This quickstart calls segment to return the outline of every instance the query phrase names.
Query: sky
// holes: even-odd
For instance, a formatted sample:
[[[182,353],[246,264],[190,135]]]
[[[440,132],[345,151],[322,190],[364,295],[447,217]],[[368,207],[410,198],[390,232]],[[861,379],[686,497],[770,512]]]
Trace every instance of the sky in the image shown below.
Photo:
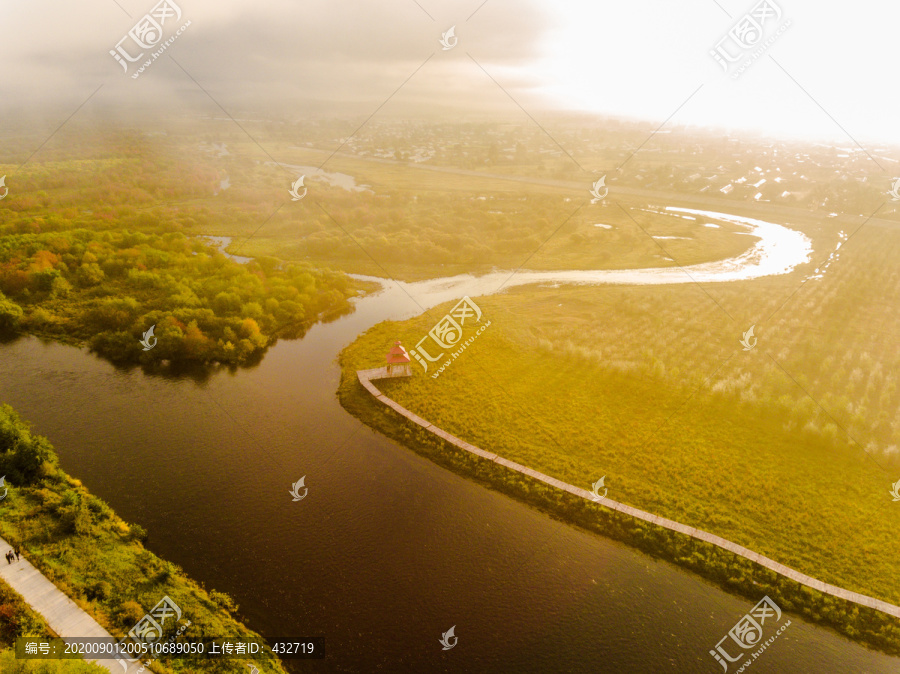
[[[21,118],[60,121],[91,97],[78,114],[118,116],[127,121],[134,111],[184,111],[218,115],[266,115],[407,116],[442,114],[458,119],[498,114],[537,123],[558,110],[643,119],[655,125],[696,125],[788,137],[824,139],[839,145],[900,143],[900,90],[895,75],[899,53],[895,36],[900,23],[900,3],[871,0],[850,3],[779,0],[762,24],[764,51],[738,78],[724,71],[710,53],[718,44],[732,57],[742,49],[727,35],[757,4],[740,0],[486,0],[269,0],[253,3],[224,0],[175,0],[182,15],[163,24],[163,41],[181,25],[191,23],[136,80],[134,63],[126,74],[109,52],[155,5],[155,0],[92,0],[75,3],[1,0],[0,9],[0,128]],[[439,40],[454,26],[453,48],[444,50]],[[135,57],[141,51],[129,38],[122,44]]]

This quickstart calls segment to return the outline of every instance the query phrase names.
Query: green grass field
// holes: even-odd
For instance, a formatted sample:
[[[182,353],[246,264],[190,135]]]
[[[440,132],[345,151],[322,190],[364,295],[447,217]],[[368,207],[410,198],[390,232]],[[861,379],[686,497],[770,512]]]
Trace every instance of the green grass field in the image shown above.
[[[329,160],[325,170],[353,176],[357,184],[369,187],[371,192],[349,192],[308,176],[309,193],[303,201],[286,205],[249,239],[242,242],[243,229],[223,229],[216,233],[237,237],[230,250],[239,254],[308,261],[349,272],[415,280],[466,273],[482,274],[497,269],[515,269],[527,260],[528,268],[538,270],[673,266],[670,256],[683,265],[735,256],[747,248],[746,238],[731,235],[743,229],[725,225],[718,229],[643,211],[647,201],[620,197],[615,201],[590,204],[590,181],[585,177],[583,189],[511,181],[475,175],[452,174],[338,155]],[[328,153],[287,147],[277,154],[289,157],[286,163],[317,166],[328,158]],[[271,167],[273,174],[265,178],[255,173],[251,178],[267,182],[257,189],[271,189],[272,180],[282,179],[283,172]],[[240,198],[241,192],[220,194],[224,202]],[[650,236],[669,236],[662,248]],[[275,199],[290,198],[276,190],[270,194]],[[251,150],[238,146],[236,154]]]
[[[897,315],[885,309],[900,301],[893,261],[900,252],[900,234],[892,229],[864,228],[842,248],[844,257],[820,279],[801,285],[808,268],[787,276],[740,283],[651,287],[563,287],[550,290],[525,287],[477,300],[491,326],[436,380],[414,363],[413,379],[380,381],[381,391],[412,411],[466,441],[585,489],[604,474],[611,498],[724,537],[823,581],[900,604],[900,561],[896,536],[900,515],[888,491],[899,478],[900,415],[896,381],[899,363]],[[395,338],[411,348],[450,306],[442,306],[410,321],[377,325],[348,348],[342,357],[345,378],[356,369],[380,365]],[[756,322],[759,341],[756,349],[744,352],[739,342],[743,331]],[[768,321],[764,321],[796,290],[796,294]]]

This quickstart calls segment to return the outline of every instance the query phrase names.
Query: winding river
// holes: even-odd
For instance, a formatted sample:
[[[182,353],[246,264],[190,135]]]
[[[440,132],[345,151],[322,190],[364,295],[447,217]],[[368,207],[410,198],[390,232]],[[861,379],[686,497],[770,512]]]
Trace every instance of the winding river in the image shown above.
[[[357,300],[355,312],[331,323],[315,325],[302,340],[278,342],[257,367],[202,378],[147,376],[138,369],[120,370],[84,351],[27,337],[0,346],[0,400],[12,404],[57,446],[64,467],[125,517],[149,530],[149,548],[184,567],[192,577],[234,596],[250,626],[268,637],[324,636],[327,660],[289,664],[295,672],[722,672],[708,652],[755,603],[729,595],[697,577],[610,540],[577,530],[443,469],[365,427],[341,408],[334,395],[340,378],[335,356],[365,329],[386,319],[403,320],[439,303],[523,283],[660,283],[731,280],[784,272],[807,260],[811,249],[806,236],[777,225],[696,211],[681,211],[744,225],[761,241],[735,260],[689,267],[612,272],[504,273],[403,284],[388,282],[380,293]],[[751,665],[755,673],[897,672],[900,660],[871,652],[833,633],[792,617],[792,626]],[[300,503],[289,496],[290,485],[304,475],[309,493]],[[438,640],[454,624],[458,645],[444,652]]]

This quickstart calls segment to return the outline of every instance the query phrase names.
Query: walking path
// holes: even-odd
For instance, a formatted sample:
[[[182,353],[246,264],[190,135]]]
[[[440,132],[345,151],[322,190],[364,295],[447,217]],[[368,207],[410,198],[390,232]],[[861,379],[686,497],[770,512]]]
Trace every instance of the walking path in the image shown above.
[[[112,639],[111,635],[83,610],[61,591],[22,556],[19,560],[9,564],[4,564],[5,559],[0,558],[0,577],[25,599],[29,606],[43,617],[52,630],[65,640],[86,637],[104,637]],[[122,666],[115,659],[96,660],[85,658],[117,674],[123,674]],[[4,553],[13,547],[0,537],[0,553]]]
[[[461,440],[414,414],[382,394],[370,381],[389,377],[386,367],[357,371],[358,380],[374,397],[403,416],[459,448],[563,490],[639,519],[717,546],[774,571],[799,583],[824,593],[874,609],[895,617],[900,617],[900,607],[820,581],[718,536],[638,509],[606,498],[597,498],[593,492],[579,488],[498,456]]]

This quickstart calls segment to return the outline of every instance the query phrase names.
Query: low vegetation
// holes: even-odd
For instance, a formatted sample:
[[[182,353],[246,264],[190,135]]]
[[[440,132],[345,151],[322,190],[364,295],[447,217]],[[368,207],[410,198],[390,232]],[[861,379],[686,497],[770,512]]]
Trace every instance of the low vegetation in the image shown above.
[[[56,636],[48,626],[42,617],[31,609],[24,599],[6,583],[0,580],[0,670],[6,674],[56,674],[61,672],[80,674],[105,674],[108,670],[97,665],[78,660],[36,660],[16,659],[15,654],[16,637],[41,637]]]
[[[898,333],[900,319],[882,308],[900,303],[892,260],[900,253],[900,235],[892,230],[863,229],[842,248],[843,259],[820,278],[801,283],[816,263],[787,276],[742,283],[647,287],[563,287],[555,289],[520,288],[477,300],[491,326],[435,380],[413,361],[414,377],[378,382],[382,391],[409,410],[468,442],[585,489],[603,475],[611,498],[724,537],[817,579],[898,605],[900,601],[900,564],[895,543],[900,514],[892,505],[890,489],[899,476],[900,404],[895,382],[900,356],[890,335]],[[394,339],[410,347],[423,337],[452,303],[408,321],[376,325],[342,353],[341,402],[361,419],[418,450],[528,498],[544,489],[526,478],[475,466],[375,401],[359,386],[353,371],[380,365]],[[762,584],[766,573],[711,549],[686,555],[677,537],[634,522],[612,523],[619,516],[547,494],[536,499],[587,527],[624,540],[658,540],[660,554],[729,585]],[[796,588],[779,594],[800,612],[894,653],[900,643],[893,620]],[[758,344],[744,352],[739,339],[755,323]]]

